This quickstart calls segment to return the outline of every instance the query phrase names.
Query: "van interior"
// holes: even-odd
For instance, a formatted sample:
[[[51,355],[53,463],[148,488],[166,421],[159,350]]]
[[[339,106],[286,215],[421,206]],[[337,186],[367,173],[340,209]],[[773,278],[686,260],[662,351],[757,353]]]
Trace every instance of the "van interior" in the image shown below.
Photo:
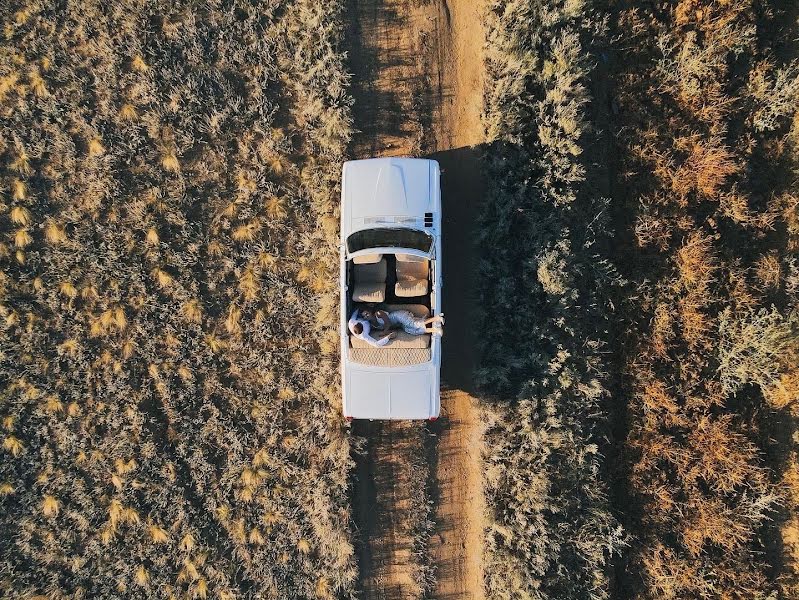
[[[376,253],[355,257],[347,263],[347,318],[358,308],[366,307],[388,311],[399,310],[408,310],[417,316],[429,317],[435,303],[432,281],[434,262],[427,258],[403,253]],[[400,330],[395,330],[395,337],[385,346],[377,348],[349,334],[349,357],[353,362],[386,366],[400,366],[428,362],[431,358],[431,335],[412,335]]]

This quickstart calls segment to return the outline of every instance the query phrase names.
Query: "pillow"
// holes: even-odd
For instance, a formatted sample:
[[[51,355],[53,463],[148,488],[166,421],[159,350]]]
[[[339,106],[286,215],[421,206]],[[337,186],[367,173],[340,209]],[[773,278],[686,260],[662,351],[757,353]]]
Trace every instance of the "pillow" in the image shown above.
[[[384,256],[381,254],[365,254],[353,258],[353,264],[372,264],[380,262]]]
[[[416,279],[412,280],[399,280],[395,285],[395,294],[399,297],[417,297],[426,295],[428,292],[428,281],[425,279]]]
[[[363,282],[355,285],[353,292],[353,302],[376,303],[382,303],[385,299],[385,282]]]

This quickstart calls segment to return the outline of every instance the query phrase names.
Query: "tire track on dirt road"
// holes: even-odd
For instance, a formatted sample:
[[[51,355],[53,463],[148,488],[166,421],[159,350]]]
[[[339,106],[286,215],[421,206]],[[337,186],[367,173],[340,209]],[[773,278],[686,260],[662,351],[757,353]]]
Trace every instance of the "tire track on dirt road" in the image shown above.
[[[351,152],[352,158],[405,155],[428,156],[441,162],[444,221],[444,276],[443,307],[448,320],[443,343],[442,380],[442,416],[436,424],[355,422],[353,433],[363,440],[363,453],[357,454],[353,504],[357,528],[361,586],[364,598],[403,600],[423,597],[430,563],[436,579],[429,596],[444,600],[482,600],[482,576],[483,512],[481,452],[482,422],[472,394],[476,354],[473,332],[474,296],[477,277],[477,256],[472,244],[483,188],[481,161],[486,146],[481,119],[483,96],[484,1],[470,0],[350,0],[348,42],[353,81],[355,136]],[[412,493],[422,484],[433,502],[433,510],[426,512]],[[431,518],[435,529],[419,544],[424,518]]]

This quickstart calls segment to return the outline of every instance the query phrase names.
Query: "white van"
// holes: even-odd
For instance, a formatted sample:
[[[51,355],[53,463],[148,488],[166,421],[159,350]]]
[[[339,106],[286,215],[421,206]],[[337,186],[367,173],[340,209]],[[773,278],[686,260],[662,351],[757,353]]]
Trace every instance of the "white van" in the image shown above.
[[[343,414],[348,419],[437,419],[440,411],[440,389],[441,337],[436,334],[411,335],[399,330],[385,346],[375,347],[349,333],[348,320],[356,309],[366,307],[387,310],[410,310],[414,315],[431,317],[441,314],[441,209],[439,165],[436,161],[406,158],[381,158],[346,162],[343,167],[342,184],[340,265],[341,297],[340,327],[341,333],[341,361],[343,392]]]

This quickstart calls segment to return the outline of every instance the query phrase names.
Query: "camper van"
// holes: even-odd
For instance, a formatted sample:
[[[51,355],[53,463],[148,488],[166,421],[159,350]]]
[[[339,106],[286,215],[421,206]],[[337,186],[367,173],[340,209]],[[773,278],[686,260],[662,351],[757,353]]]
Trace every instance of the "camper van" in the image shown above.
[[[388,335],[382,328],[374,337],[353,334],[351,320],[363,308],[408,316],[396,311],[409,311],[415,317],[428,319],[442,314],[440,169],[437,161],[411,158],[382,158],[345,162],[342,175],[340,268],[341,302],[340,318],[343,413],[347,419],[437,419],[440,411],[441,328],[429,333],[411,332],[396,326]],[[380,345],[373,343],[379,335]]]

